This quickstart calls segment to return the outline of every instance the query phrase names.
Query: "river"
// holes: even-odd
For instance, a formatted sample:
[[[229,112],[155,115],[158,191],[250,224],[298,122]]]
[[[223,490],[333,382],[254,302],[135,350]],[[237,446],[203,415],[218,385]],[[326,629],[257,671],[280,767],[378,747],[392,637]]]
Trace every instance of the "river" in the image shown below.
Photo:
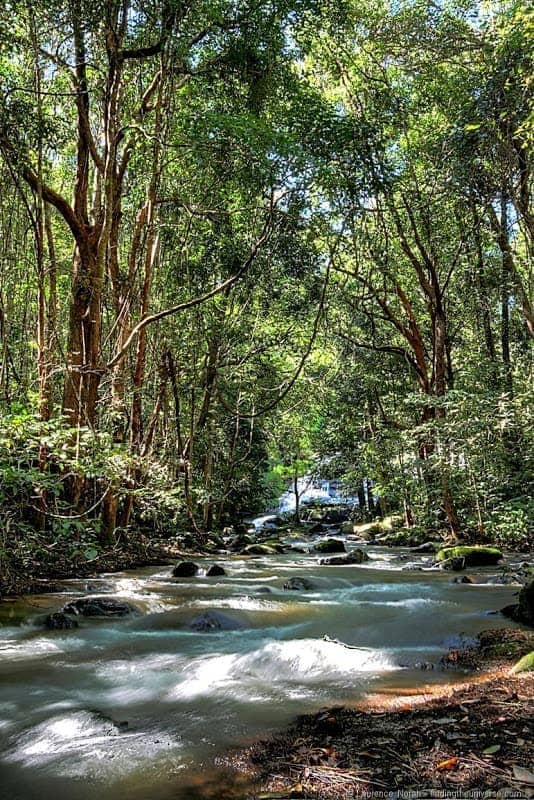
[[[171,578],[171,568],[150,568],[92,579],[62,581],[66,591],[0,603],[0,784],[5,800],[187,800],[211,796],[196,777],[211,774],[213,758],[224,749],[285,726],[297,714],[329,704],[350,703],[375,690],[460,678],[452,672],[424,671],[414,666],[417,662],[438,662],[441,655],[458,642],[460,634],[471,637],[484,628],[511,626],[510,620],[489,613],[514,601],[515,586],[453,584],[447,572],[403,570],[403,551],[367,546],[371,560],[359,566],[320,566],[316,555],[295,553],[247,559],[227,556],[197,561],[204,569],[215,561],[226,568],[226,577]],[[49,631],[43,627],[44,615],[89,592],[127,599],[139,612],[125,619],[81,619],[77,630]],[[199,633],[189,628],[190,621],[210,609],[226,614],[236,629]],[[313,584],[308,591],[287,591],[282,587],[290,576],[306,576]],[[324,639],[325,635],[350,645],[351,649]],[[495,568],[476,571],[494,575]]]

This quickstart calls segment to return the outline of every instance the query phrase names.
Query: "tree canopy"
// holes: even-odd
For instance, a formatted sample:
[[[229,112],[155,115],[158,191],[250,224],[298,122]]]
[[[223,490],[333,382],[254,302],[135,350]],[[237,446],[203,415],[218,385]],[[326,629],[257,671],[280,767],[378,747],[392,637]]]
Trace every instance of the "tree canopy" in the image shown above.
[[[434,528],[453,538],[505,541],[528,536],[532,519],[533,375],[532,48],[534,13],[525,2],[265,0],[127,0],[9,1],[0,20],[0,362],[0,493],[4,523],[93,551],[113,543],[123,531],[188,529],[200,538],[270,504],[284,482],[314,468],[343,478],[350,494],[360,494],[362,513],[399,513],[408,527]]]

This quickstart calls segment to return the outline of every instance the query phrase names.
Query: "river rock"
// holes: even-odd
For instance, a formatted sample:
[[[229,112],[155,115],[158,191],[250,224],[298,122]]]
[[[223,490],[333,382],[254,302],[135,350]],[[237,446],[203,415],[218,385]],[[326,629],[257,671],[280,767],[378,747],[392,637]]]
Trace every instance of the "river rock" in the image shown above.
[[[457,584],[473,584],[475,583],[474,579],[471,576],[465,575],[461,576],[460,576],[453,578],[451,582]]]
[[[308,528],[308,533],[312,534],[323,533],[327,530],[326,526],[321,522],[317,522],[312,525]]]
[[[217,564],[213,564],[206,572],[206,576],[209,577],[220,576],[224,576],[227,574],[225,570],[222,566]]]
[[[312,548],[317,552],[322,553],[331,553],[346,552],[346,550],[344,542],[340,540],[332,538],[328,538],[318,543]]]
[[[513,619],[514,621],[534,627],[534,579],[524,586],[519,593],[518,602],[519,603],[507,606],[500,610],[502,614]]]
[[[442,570],[452,571],[460,571],[464,569],[466,565],[464,559],[460,557],[452,557],[438,563]]]
[[[243,627],[241,623],[236,619],[216,611],[208,611],[194,618],[189,624],[189,629],[199,632],[212,632],[224,630],[234,630]]]
[[[199,566],[193,562],[189,561],[182,561],[177,563],[173,569],[172,574],[175,577],[192,577],[197,574],[199,570]]]
[[[137,610],[132,606],[124,601],[108,597],[87,597],[77,599],[64,606],[60,613],[79,615],[87,617],[124,617]]]
[[[284,590],[297,591],[309,591],[315,588],[312,582],[306,578],[302,577],[291,577],[283,586]]]
[[[241,550],[242,555],[274,555],[277,551],[271,546],[263,544],[250,544]]]
[[[61,630],[77,628],[78,626],[78,622],[62,612],[57,612],[48,615],[45,620],[45,626],[51,630]]]
[[[475,546],[454,546],[443,548],[437,553],[437,561],[443,564],[448,561],[456,562],[457,560],[461,559],[466,567],[493,565],[497,564],[502,558],[502,553],[497,547]]]
[[[411,552],[418,553],[434,553],[440,548],[434,542],[428,541],[427,542],[411,548]]]
[[[320,565],[341,565],[360,564],[369,560],[369,556],[362,550],[358,548],[350,553],[340,556],[334,556],[318,560]]]
[[[345,535],[349,535],[349,536],[353,535],[355,531],[355,527],[354,522],[350,520],[345,520],[347,521],[342,522],[340,526],[340,532]]]
[[[325,522],[333,524],[340,524],[346,521],[349,517],[349,513],[350,513],[348,509],[328,509],[324,515],[323,520]]]

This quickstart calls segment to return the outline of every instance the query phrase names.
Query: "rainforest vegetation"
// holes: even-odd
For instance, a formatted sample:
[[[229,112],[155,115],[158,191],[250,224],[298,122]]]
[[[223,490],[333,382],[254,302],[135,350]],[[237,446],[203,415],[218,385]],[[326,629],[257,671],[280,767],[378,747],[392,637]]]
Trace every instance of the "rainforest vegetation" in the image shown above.
[[[206,545],[214,533],[270,506],[291,480],[308,472],[341,479],[368,517],[394,515],[410,530],[440,532],[447,540],[520,546],[532,532],[534,432],[532,385],[534,213],[532,207],[534,119],[532,115],[534,12],[519,0],[49,0],[7,0],[0,15],[0,552],[4,584],[37,561],[53,564],[60,552],[79,564],[145,536],[187,535],[190,546]]]

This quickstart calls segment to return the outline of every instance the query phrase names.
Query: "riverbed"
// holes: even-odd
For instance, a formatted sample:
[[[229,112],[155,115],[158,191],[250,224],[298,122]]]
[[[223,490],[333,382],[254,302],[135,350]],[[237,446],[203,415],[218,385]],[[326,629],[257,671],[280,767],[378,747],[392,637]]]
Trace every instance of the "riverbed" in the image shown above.
[[[439,659],[448,649],[474,637],[482,629],[514,625],[493,611],[513,602],[518,586],[452,584],[450,572],[406,570],[406,551],[367,546],[370,561],[358,566],[322,566],[315,554],[295,553],[255,558],[224,556],[197,560],[202,572],[193,578],[173,578],[169,567],[149,568],[91,579],[61,581],[65,591],[0,603],[0,783],[3,797],[13,800],[148,800],[202,798],[197,775],[212,774],[213,759],[226,749],[282,728],[297,714],[328,705],[350,704],[375,691],[459,679],[465,675],[439,669]],[[60,609],[68,600],[90,594],[118,597],[134,605],[137,612],[124,619],[80,619],[77,629],[50,631],[43,624],[46,614]],[[193,631],[189,624],[208,610],[223,614],[228,631]],[[293,576],[306,577],[312,584],[307,591],[287,591],[283,585]],[[203,572],[215,562],[225,567],[226,576],[208,578]],[[476,569],[478,576],[495,575],[497,568]]]

